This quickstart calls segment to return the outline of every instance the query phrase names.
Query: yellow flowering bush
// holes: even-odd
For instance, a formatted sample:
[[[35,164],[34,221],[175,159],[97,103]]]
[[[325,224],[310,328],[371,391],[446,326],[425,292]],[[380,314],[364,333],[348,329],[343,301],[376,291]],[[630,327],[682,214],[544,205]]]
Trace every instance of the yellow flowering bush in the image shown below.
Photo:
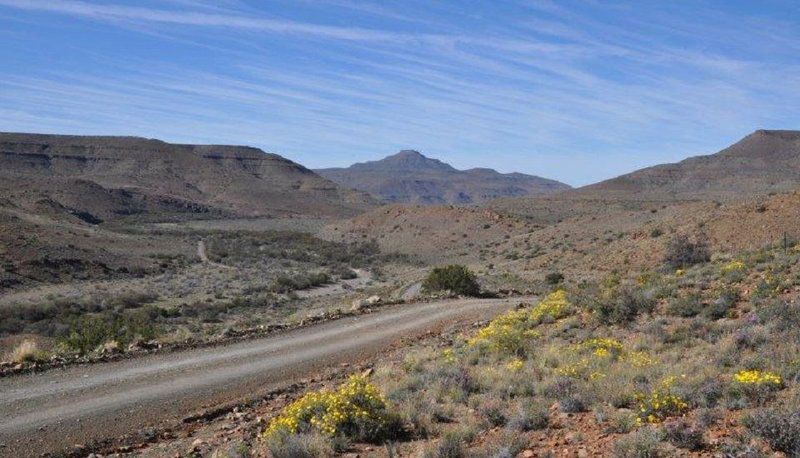
[[[637,416],[637,423],[659,423],[668,417],[680,414],[688,409],[688,404],[679,396],[673,393],[673,389],[676,379],[675,377],[668,377],[649,393],[640,393],[635,396],[636,401],[638,405]]]
[[[733,375],[734,386],[732,387],[731,394],[732,397],[740,397],[746,399],[751,403],[758,405],[762,405],[773,397],[775,392],[783,387],[783,381],[780,375],[774,372],[755,370],[742,370]]]
[[[524,366],[524,362],[520,359],[519,358],[515,358],[506,364],[507,369],[513,372],[517,372],[521,370]]]
[[[600,357],[606,357],[610,356],[619,357],[623,352],[624,348],[622,343],[615,339],[611,338],[591,338],[578,345],[578,349],[586,349],[591,351],[593,355]]]
[[[567,315],[571,304],[568,301],[566,292],[563,290],[557,290],[548,295],[545,299],[539,302],[530,312],[530,319],[534,321],[539,321],[545,318],[558,319]]]
[[[746,266],[743,262],[738,260],[734,260],[723,265],[720,270],[724,274],[732,272],[739,272],[745,270]]]
[[[448,348],[444,350],[443,349],[442,356],[445,362],[450,363],[454,363],[458,360],[452,348]]]
[[[735,382],[745,385],[763,385],[768,386],[781,387],[783,383],[782,378],[777,374],[773,372],[756,370],[743,370],[736,373],[733,377]]]
[[[276,417],[272,419],[264,432],[264,437],[269,437],[308,432],[314,430],[331,437],[340,435],[357,439],[370,440],[376,439],[385,434],[390,422],[390,418],[385,400],[374,385],[368,382],[365,377],[353,375],[334,391],[324,391],[310,392],[289,405]]]
[[[525,310],[515,310],[499,316],[493,320],[486,326],[480,329],[467,343],[471,346],[477,346],[484,345],[493,351],[504,353],[515,353],[520,350],[525,340],[538,338],[538,333],[534,330],[530,328],[531,324],[528,320],[529,312]]]
[[[639,368],[650,366],[656,363],[654,359],[644,351],[633,351],[627,353],[623,355],[621,359],[629,363],[631,366]]]
[[[576,378],[584,378],[586,375],[591,364],[590,360],[587,358],[582,358],[578,360],[559,367],[554,370],[555,374],[560,376]]]
[[[518,353],[522,350],[526,342],[539,337],[539,333],[534,329],[541,321],[547,318],[552,319],[558,319],[567,315],[571,305],[567,299],[566,294],[562,289],[550,294],[535,306],[530,309],[523,309],[510,311],[495,318],[485,327],[480,329],[467,343],[471,346],[485,345],[488,349],[501,353],[513,354]]]

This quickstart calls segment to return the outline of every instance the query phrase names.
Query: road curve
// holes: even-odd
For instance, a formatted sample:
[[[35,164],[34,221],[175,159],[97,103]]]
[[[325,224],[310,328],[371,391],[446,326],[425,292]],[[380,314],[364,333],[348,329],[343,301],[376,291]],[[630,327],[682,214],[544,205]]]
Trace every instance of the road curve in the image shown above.
[[[488,318],[526,298],[510,299],[467,299],[388,307],[372,314],[341,319],[264,338],[220,346],[153,355],[110,363],[70,367],[46,372],[0,379],[0,456],[29,456],[62,451],[77,444],[117,437],[150,426],[168,424],[200,409],[255,396],[313,374],[324,368],[375,356],[403,338],[414,337],[444,325]]]

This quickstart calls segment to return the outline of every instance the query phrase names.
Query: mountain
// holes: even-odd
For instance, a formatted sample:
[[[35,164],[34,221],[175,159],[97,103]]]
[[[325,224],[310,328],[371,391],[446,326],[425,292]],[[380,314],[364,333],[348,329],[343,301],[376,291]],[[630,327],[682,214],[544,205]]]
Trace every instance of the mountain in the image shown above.
[[[374,202],[367,194],[344,188],[281,156],[242,146],[172,144],[157,140],[132,137],[103,137],[0,133],[0,197],[5,203],[23,207],[33,213],[66,213],[90,223],[125,217],[156,219],[237,216],[243,217],[309,215],[328,217],[351,216],[373,206]]]
[[[791,190],[800,187],[800,131],[776,130],[758,130],[729,147],[715,154],[690,158],[677,163],[660,165],[643,169],[612,179],[564,193],[564,196],[570,196],[640,200],[731,199]]]
[[[405,150],[381,160],[355,164],[347,168],[332,168],[315,170],[321,175],[341,185],[367,192],[385,201],[395,203],[446,204],[462,204],[481,203],[498,197],[529,196],[545,195],[568,189],[568,185],[556,181],[519,173],[501,174],[491,169],[479,168],[467,170],[458,170],[443,162],[427,157],[416,151]]]

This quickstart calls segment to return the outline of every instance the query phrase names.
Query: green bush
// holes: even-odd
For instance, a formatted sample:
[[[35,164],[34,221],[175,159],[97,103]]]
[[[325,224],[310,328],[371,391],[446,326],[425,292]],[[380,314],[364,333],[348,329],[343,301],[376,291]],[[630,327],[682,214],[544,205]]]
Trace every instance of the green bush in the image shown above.
[[[69,350],[76,351],[83,354],[94,350],[106,342],[115,341],[121,345],[127,345],[135,339],[150,340],[157,336],[157,330],[153,322],[159,316],[159,311],[156,307],[151,306],[142,309],[115,314],[107,313],[92,315],[86,315],[72,320],[69,333],[65,337],[59,338],[59,344]]]
[[[314,273],[300,274],[293,276],[282,275],[277,278],[270,287],[270,291],[274,293],[289,293],[293,291],[304,290],[331,283],[331,279],[329,275],[320,271],[319,273]]]
[[[692,265],[707,262],[711,259],[709,246],[705,236],[699,235],[692,241],[687,235],[679,234],[671,238],[667,244],[664,259],[665,264],[673,269],[682,268]]]
[[[596,298],[591,304],[592,308],[600,322],[607,324],[625,324],[631,322],[641,313],[649,313],[654,309],[656,302],[652,295],[640,288],[629,286],[623,286],[613,290],[611,293],[603,297]]]
[[[686,297],[674,298],[669,301],[667,308],[667,313],[675,316],[686,317],[686,318],[695,316],[699,314],[704,310],[704,306],[701,302],[701,298],[696,295],[690,295]]]
[[[471,296],[477,296],[480,292],[480,287],[477,282],[475,274],[466,267],[461,265],[449,265],[447,266],[434,268],[423,282],[422,287],[426,292],[445,291],[450,291],[458,295]]]
[[[318,434],[281,434],[265,438],[264,443],[273,458],[312,458],[334,456],[334,451],[327,438]]]
[[[700,427],[692,425],[683,420],[678,421],[666,424],[664,429],[664,433],[667,440],[675,446],[679,448],[695,451],[701,450],[706,446],[703,435],[703,431]]]
[[[775,450],[785,453],[789,456],[800,456],[800,411],[793,411],[783,412],[769,409],[757,412],[744,418],[744,423],[747,428],[755,434],[761,437]]]
[[[643,428],[619,439],[614,445],[613,456],[617,458],[654,458],[670,456],[661,442],[663,437],[662,432],[652,428]]]
[[[547,427],[549,423],[549,412],[546,405],[542,403],[523,403],[519,408],[510,418],[507,425],[508,429],[515,431],[524,432],[543,429]]]
[[[545,277],[545,282],[551,285],[557,285],[563,282],[564,280],[564,275],[559,272],[549,272]]]

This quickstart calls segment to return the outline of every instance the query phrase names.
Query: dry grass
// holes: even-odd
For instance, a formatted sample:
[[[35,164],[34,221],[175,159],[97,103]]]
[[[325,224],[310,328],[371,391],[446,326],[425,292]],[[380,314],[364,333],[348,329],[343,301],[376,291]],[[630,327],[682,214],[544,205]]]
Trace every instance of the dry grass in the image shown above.
[[[36,342],[32,340],[24,340],[9,353],[9,360],[15,363],[37,362],[46,360],[48,356],[47,352],[41,350]]]

